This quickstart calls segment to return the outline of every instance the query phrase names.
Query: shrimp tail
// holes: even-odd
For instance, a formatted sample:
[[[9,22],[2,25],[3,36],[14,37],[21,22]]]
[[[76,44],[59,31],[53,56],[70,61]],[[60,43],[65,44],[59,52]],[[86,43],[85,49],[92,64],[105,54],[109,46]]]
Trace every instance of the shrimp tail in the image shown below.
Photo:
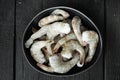
[[[37,66],[41,68],[43,70],[49,72],[54,72],[54,69],[51,67],[49,67],[45,65],[38,63],[37,62]]]
[[[82,67],[84,64],[84,58],[82,57],[81,56],[77,64],[78,67]]]

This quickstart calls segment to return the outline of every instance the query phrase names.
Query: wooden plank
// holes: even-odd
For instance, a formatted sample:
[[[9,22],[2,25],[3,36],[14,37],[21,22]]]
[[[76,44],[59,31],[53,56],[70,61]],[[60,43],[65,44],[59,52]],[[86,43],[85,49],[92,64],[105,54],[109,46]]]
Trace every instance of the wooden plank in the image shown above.
[[[23,32],[27,25],[30,20],[40,11],[47,8],[55,6],[67,6],[72,7],[81,11],[84,13],[93,20],[100,30],[103,35],[104,35],[104,0],[93,0],[95,1],[87,0],[59,0],[61,1],[57,0],[35,0],[37,1],[30,0],[27,0],[23,1],[17,1],[16,6],[17,4],[16,11],[16,35],[17,39],[16,60],[16,80],[74,80],[72,79],[76,80],[80,79],[81,80],[99,80],[103,80],[103,56],[101,56],[97,63],[89,70],[87,70],[87,71],[75,76],[63,78],[61,77],[53,77],[42,74],[39,73],[32,69],[23,56],[22,52],[23,53],[21,48],[20,47],[21,43],[21,39]]]
[[[13,68],[13,58],[14,52],[13,54],[14,50],[13,52],[14,42],[14,0],[8,1],[10,0],[0,0],[0,80],[13,80],[14,69]]]
[[[120,57],[119,59],[120,55],[120,36],[119,38],[120,32],[120,7],[119,3],[120,5],[120,0],[115,0],[115,1],[113,0],[109,1],[111,0],[106,0],[106,14],[107,12],[106,21],[107,21],[106,28],[107,35],[105,36],[107,37],[106,42],[107,46],[106,44],[106,53],[105,57],[106,61],[105,62],[106,66],[105,64],[106,72],[106,80],[120,80],[120,68],[119,70],[120,66]]]
[[[40,11],[42,10],[42,0],[37,1],[31,0],[21,0],[23,1],[19,0],[16,0],[16,80],[38,80],[38,78],[37,78],[39,73],[33,70],[27,62],[23,54],[22,47],[21,49],[22,41],[22,36],[25,29],[30,20]]]

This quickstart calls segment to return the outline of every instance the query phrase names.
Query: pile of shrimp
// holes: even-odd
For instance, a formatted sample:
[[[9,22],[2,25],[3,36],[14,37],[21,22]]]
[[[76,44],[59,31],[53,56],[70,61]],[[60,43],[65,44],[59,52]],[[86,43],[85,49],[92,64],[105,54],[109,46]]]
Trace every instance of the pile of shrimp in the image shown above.
[[[55,73],[66,73],[69,71],[76,65],[81,68],[82,67],[87,63],[88,63],[92,60],[96,50],[97,44],[99,40],[98,34],[94,31],[93,30],[89,30],[85,27],[82,24],[80,17],[76,16],[75,15],[72,19],[68,18],[70,17],[70,14],[67,12],[61,9],[56,9],[49,15],[39,20],[38,25],[41,28],[38,30],[32,27],[32,31],[33,33],[27,41],[26,40],[25,47],[30,49],[30,51],[31,55],[36,62],[37,62],[36,65],[43,70],[48,72]]]

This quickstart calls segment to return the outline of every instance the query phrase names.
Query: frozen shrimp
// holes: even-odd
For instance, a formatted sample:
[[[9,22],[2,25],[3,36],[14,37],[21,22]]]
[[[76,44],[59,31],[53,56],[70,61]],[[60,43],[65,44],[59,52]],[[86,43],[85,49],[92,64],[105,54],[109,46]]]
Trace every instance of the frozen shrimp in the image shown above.
[[[61,60],[59,56],[56,54],[52,56],[49,57],[49,60],[50,66],[42,65],[44,64],[37,63],[38,66],[45,71],[50,72],[62,73],[66,73],[75,66],[79,59],[79,57],[77,53],[76,53],[71,60],[65,62]]]
[[[82,40],[86,42],[88,45],[89,43],[89,50],[88,55],[86,59],[86,62],[90,62],[92,59],[95,53],[98,41],[99,37],[98,39],[98,34],[94,31],[84,31],[82,34]]]
[[[63,20],[69,17],[70,16],[68,12],[65,11],[60,9],[58,9],[54,10],[51,14],[51,15],[48,16],[41,19],[38,23],[39,26],[42,27],[43,27],[43,26],[56,21]]]
[[[58,22],[53,23],[48,25],[46,25],[33,34],[32,35],[26,42],[25,44],[26,48],[29,48],[30,46],[33,42],[33,40],[34,40],[41,37],[42,36],[46,34],[49,40],[53,40],[58,34],[67,34],[71,31],[70,26],[68,23]]]
[[[86,46],[87,43],[82,40],[81,30],[80,29],[81,23],[81,19],[77,16],[75,16],[72,20],[72,27],[75,34],[79,42],[82,46]]]
[[[63,20],[65,18],[63,16],[57,15],[50,15],[46,17],[45,17],[38,22],[39,27],[44,27],[46,25],[55,21]]]
[[[57,9],[55,10],[50,14],[61,15],[65,18],[65,19],[69,17],[71,15],[69,13],[61,9]]]
[[[57,52],[60,47],[61,46],[69,40],[73,39],[77,39],[73,32],[69,34],[59,40],[56,44],[53,50],[53,52]]]
[[[47,61],[46,60],[43,53],[42,54],[41,48],[46,47],[48,51],[49,49],[49,52],[47,53],[51,54],[52,53],[51,44],[55,41],[46,40],[48,41],[38,41],[33,44],[30,49],[31,55],[34,59],[35,61],[39,63],[43,63]]]
[[[77,64],[78,67],[82,67],[84,65],[85,53],[86,55],[84,48],[80,45],[78,41],[74,40],[71,40],[67,42],[63,45],[63,49],[61,53],[61,56],[68,59],[72,58],[73,54],[73,52],[75,49],[78,53],[79,51],[80,56],[79,54],[79,60]]]

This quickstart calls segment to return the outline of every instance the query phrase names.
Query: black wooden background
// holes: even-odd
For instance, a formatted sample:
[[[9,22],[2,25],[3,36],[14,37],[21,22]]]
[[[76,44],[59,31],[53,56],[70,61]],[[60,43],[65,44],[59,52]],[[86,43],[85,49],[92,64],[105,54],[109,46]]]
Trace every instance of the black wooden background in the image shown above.
[[[0,0],[0,80],[120,80],[120,30],[120,0]],[[21,46],[22,36],[25,29],[30,20],[39,12],[45,9],[54,6],[66,6],[74,8],[81,11],[82,12],[88,16],[97,25],[100,30],[101,31],[104,43],[104,48],[101,56],[97,63],[90,69],[85,72],[81,73],[81,74],[69,77],[57,77],[49,76],[42,74],[38,73],[37,71],[33,70],[27,62],[23,54]]]

